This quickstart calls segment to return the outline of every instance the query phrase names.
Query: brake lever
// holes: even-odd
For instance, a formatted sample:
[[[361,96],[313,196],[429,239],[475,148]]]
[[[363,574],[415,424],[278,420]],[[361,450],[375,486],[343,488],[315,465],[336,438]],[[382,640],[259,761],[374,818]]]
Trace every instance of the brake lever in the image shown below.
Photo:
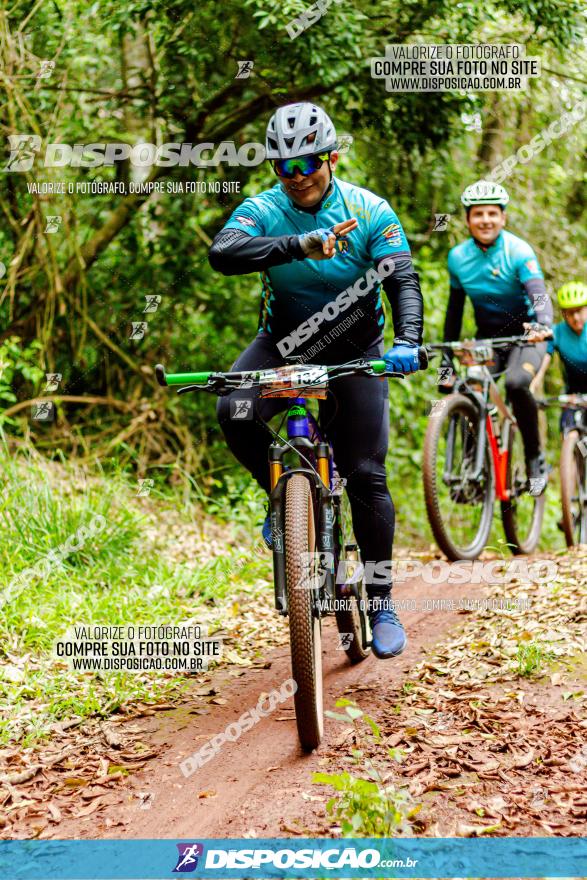
[[[187,393],[193,391],[203,391],[209,393],[217,394],[219,397],[229,393],[233,389],[227,388],[218,388],[217,384],[210,383],[207,385],[198,385],[196,384],[182,387],[178,389],[177,393],[178,395]]]

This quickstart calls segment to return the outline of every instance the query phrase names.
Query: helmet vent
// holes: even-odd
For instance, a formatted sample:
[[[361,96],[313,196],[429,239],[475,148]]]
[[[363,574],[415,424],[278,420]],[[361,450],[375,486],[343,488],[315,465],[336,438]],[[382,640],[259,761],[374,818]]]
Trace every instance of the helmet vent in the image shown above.
[[[278,108],[268,124],[266,138],[266,157],[271,160],[276,159],[284,159],[302,155],[309,155],[315,152],[321,153],[336,149],[336,132],[332,121],[322,108],[310,102],[303,102]]]

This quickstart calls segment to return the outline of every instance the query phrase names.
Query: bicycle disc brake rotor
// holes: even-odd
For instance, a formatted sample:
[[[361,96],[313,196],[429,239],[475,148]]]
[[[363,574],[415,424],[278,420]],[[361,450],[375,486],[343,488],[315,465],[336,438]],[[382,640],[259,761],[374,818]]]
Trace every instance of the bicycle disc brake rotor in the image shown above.
[[[450,485],[450,496],[452,501],[458,504],[469,505],[481,503],[485,495],[485,490],[482,479],[471,479],[467,472],[468,469],[464,468],[457,483]]]

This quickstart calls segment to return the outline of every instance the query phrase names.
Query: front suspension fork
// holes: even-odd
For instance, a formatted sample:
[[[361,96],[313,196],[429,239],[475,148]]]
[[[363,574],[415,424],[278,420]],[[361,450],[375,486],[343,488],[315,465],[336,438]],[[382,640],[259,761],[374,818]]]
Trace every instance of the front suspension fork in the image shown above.
[[[296,474],[303,473],[314,486],[318,505],[316,550],[320,554],[319,561],[318,584],[314,589],[316,599],[326,603],[325,608],[329,603],[329,598],[334,598],[335,588],[334,555],[334,516],[333,497],[327,483],[323,482],[322,471],[328,475],[321,462],[325,460],[327,465],[328,444],[319,443],[315,445],[304,438],[297,438],[296,442],[317,450],[320,477],[315,471],[308,468],[300,468],[290,471],[285,471],[283,465],[283,456],[290,448],[276,443],[269,446],[270,490],[270,516],[273,541],[273,559],[275,602],[276,609],[282,616],[287,614],[286,563],[285,554],[285,498],[287,481]]]

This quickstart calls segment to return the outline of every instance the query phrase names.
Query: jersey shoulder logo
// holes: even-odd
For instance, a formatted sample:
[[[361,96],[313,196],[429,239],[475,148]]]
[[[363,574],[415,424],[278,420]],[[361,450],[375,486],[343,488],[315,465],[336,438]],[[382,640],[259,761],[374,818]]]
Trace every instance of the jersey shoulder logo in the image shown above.
[[[256,221],[251,218],[243,215],[235,216],[235,221],[239,222],[243,225],[254,227],[256,226]]]
[[[383,229],[381,235],[392,245],[396,245],[401,243],[401,230],[399,224],[393,223]]]
[[[528,271],[535,274],[538,273],[539,269],[537,261],[534,259],[530,259],[525,262],[525,265]]]

